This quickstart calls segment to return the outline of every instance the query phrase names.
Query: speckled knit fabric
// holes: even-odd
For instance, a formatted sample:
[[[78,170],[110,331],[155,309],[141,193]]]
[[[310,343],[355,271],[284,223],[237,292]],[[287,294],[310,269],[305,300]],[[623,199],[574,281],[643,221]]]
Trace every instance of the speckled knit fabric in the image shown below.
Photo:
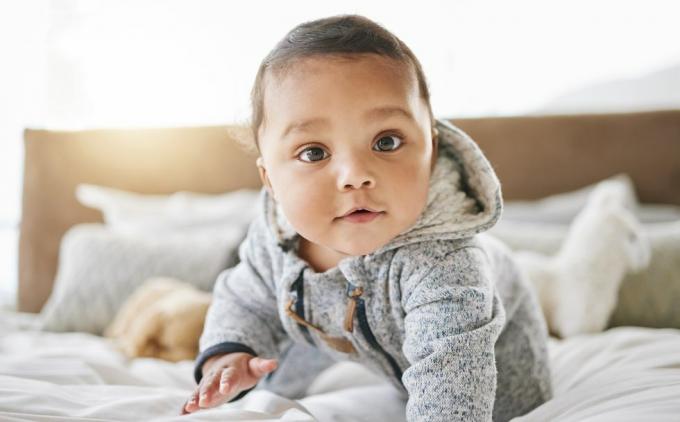
[[[536,300],[504,245],[482,232],[496,224],[502,209],[500,185],[490,165],[474,142],[460,130],[444,122],[436,122],[439,130],[439,155],[431,179],[427,206],[415,225],[372,254],[347,258],[326,272],[318,273],[296,255],[299,238],[274,202],[263,189],[260,212],[240,249],[241,264],[221,274],[215,286],[213,303],[208,313],[196,368],[197,381],[202,376],[200,368],[207,358],[219,353],[245,351],[266,357],[278,357],[283,345],[291,341],[311,345],[334,360],[356,360],[389,378],[408,398],[406,409],[408,421],[504,421],[532,410],[552,396],[546,346],[547,331]],[[345,330],[344,319],[351,301],[355,307],[352,331]],[[291,313],[321,329],[323,333],[295,321]],[[305,379],[305,366],[301,366],[299,379]]]

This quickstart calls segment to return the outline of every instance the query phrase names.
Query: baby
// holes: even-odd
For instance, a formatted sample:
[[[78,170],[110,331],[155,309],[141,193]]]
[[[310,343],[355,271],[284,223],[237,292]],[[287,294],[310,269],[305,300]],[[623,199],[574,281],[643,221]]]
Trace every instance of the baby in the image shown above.
[[[500,218],[502,203],[499,182],[484,155],[467,135],[450,124],[433,118],[426,81],[418,60],[402,41],[374,22],[360,16],[338,16],[301,24],[288,33],[261,63],[252,92],[252,127],[259,156],[257,164],[264,186],[260,211],[239,251],[241,263],[219,275],[201,339],[195,374],[198,386],[182,410],[188,413],[240,398],[263,379],[275,378],[296,352],[295,343],[311,345],[325,357],[359,362],[390,379],[407,398],[406,415],[408,421],[504,421],[528,412],[552,397],[546,347],[547,331],[536,299],[503,245],[483,233]],[[308,379],[322,367],[309,359],[288,378]]]

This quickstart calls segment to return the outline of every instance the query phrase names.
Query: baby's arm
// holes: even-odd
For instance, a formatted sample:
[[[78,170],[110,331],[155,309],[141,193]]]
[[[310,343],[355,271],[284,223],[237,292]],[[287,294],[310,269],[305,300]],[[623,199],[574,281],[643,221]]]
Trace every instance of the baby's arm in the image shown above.
[[[208,359],[202,367],[202,371],[205,375],[198,386],[182,409],[182,414],[190,413],[205,408],[213,407],[229,401],[238,396],[241,392],[246,391],[254,387],[261,377],[276,369],[278,362],[274,359],[262,359],[247,353],[238,352],[214,356]]]
[[[429,266],[421,265],[407,279],[402,281],[402,303],[406,312],[404,352],[411,365],[404,373],[402,379],[409,394],[407,406],[407,421],[491,421],[496,389],[496,372],[494,347],[505,320],[505,313],[494,290],[485,253],[477,247],[463,247],[443,257],[425,258]]]
[[[254,239],[249,235],[239,249],[240,262],[236,266],[221,273],[215,283],[212,302],[206,316],[203,332],[199,344],[199,355],[196,360],[194,375],[197,383],[204,385],[211,385],[202,381],[208,367],[207,362],[217,356],[244,355],[253,361],[252,357],[257,357],[254,363],[267,361],[259,358],[276,358],[279,352],[279,344],[287,337],[278,315],[271,264],[266,249],[259,243],[260,247],[255,248],[259,239]],[[249,390],[245,389],[235,398],[239,398]],[[213,382],[217,374],[213,372]],[[250,386],[255,386],[256,380]],[[246,368],[246,364],[239,367]]]

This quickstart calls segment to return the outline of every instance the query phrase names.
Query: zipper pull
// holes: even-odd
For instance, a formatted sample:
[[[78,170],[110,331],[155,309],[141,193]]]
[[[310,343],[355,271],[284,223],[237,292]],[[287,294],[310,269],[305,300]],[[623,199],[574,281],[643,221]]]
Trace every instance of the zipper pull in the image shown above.
[[[363,294],[363,287],[357,287],[349,292],[350,299],[348,303],[344,323],[344,327],[345,331],[349,332],[353,332],[353,325],[357,302],[358,298]]]

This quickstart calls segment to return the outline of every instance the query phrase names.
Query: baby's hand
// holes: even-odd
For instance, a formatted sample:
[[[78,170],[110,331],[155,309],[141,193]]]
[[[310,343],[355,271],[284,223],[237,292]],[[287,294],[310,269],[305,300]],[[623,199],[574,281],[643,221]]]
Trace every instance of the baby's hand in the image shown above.
[[[276,369],[278,362],[274,359],[262,359],[247,353],[236,352],[213,357],[207,360],[203,366],[204,377],[182,409],[182,414],[192,413],[198,410],[217,406],[232,399],[242,391],[253,387],[262,376]]]

